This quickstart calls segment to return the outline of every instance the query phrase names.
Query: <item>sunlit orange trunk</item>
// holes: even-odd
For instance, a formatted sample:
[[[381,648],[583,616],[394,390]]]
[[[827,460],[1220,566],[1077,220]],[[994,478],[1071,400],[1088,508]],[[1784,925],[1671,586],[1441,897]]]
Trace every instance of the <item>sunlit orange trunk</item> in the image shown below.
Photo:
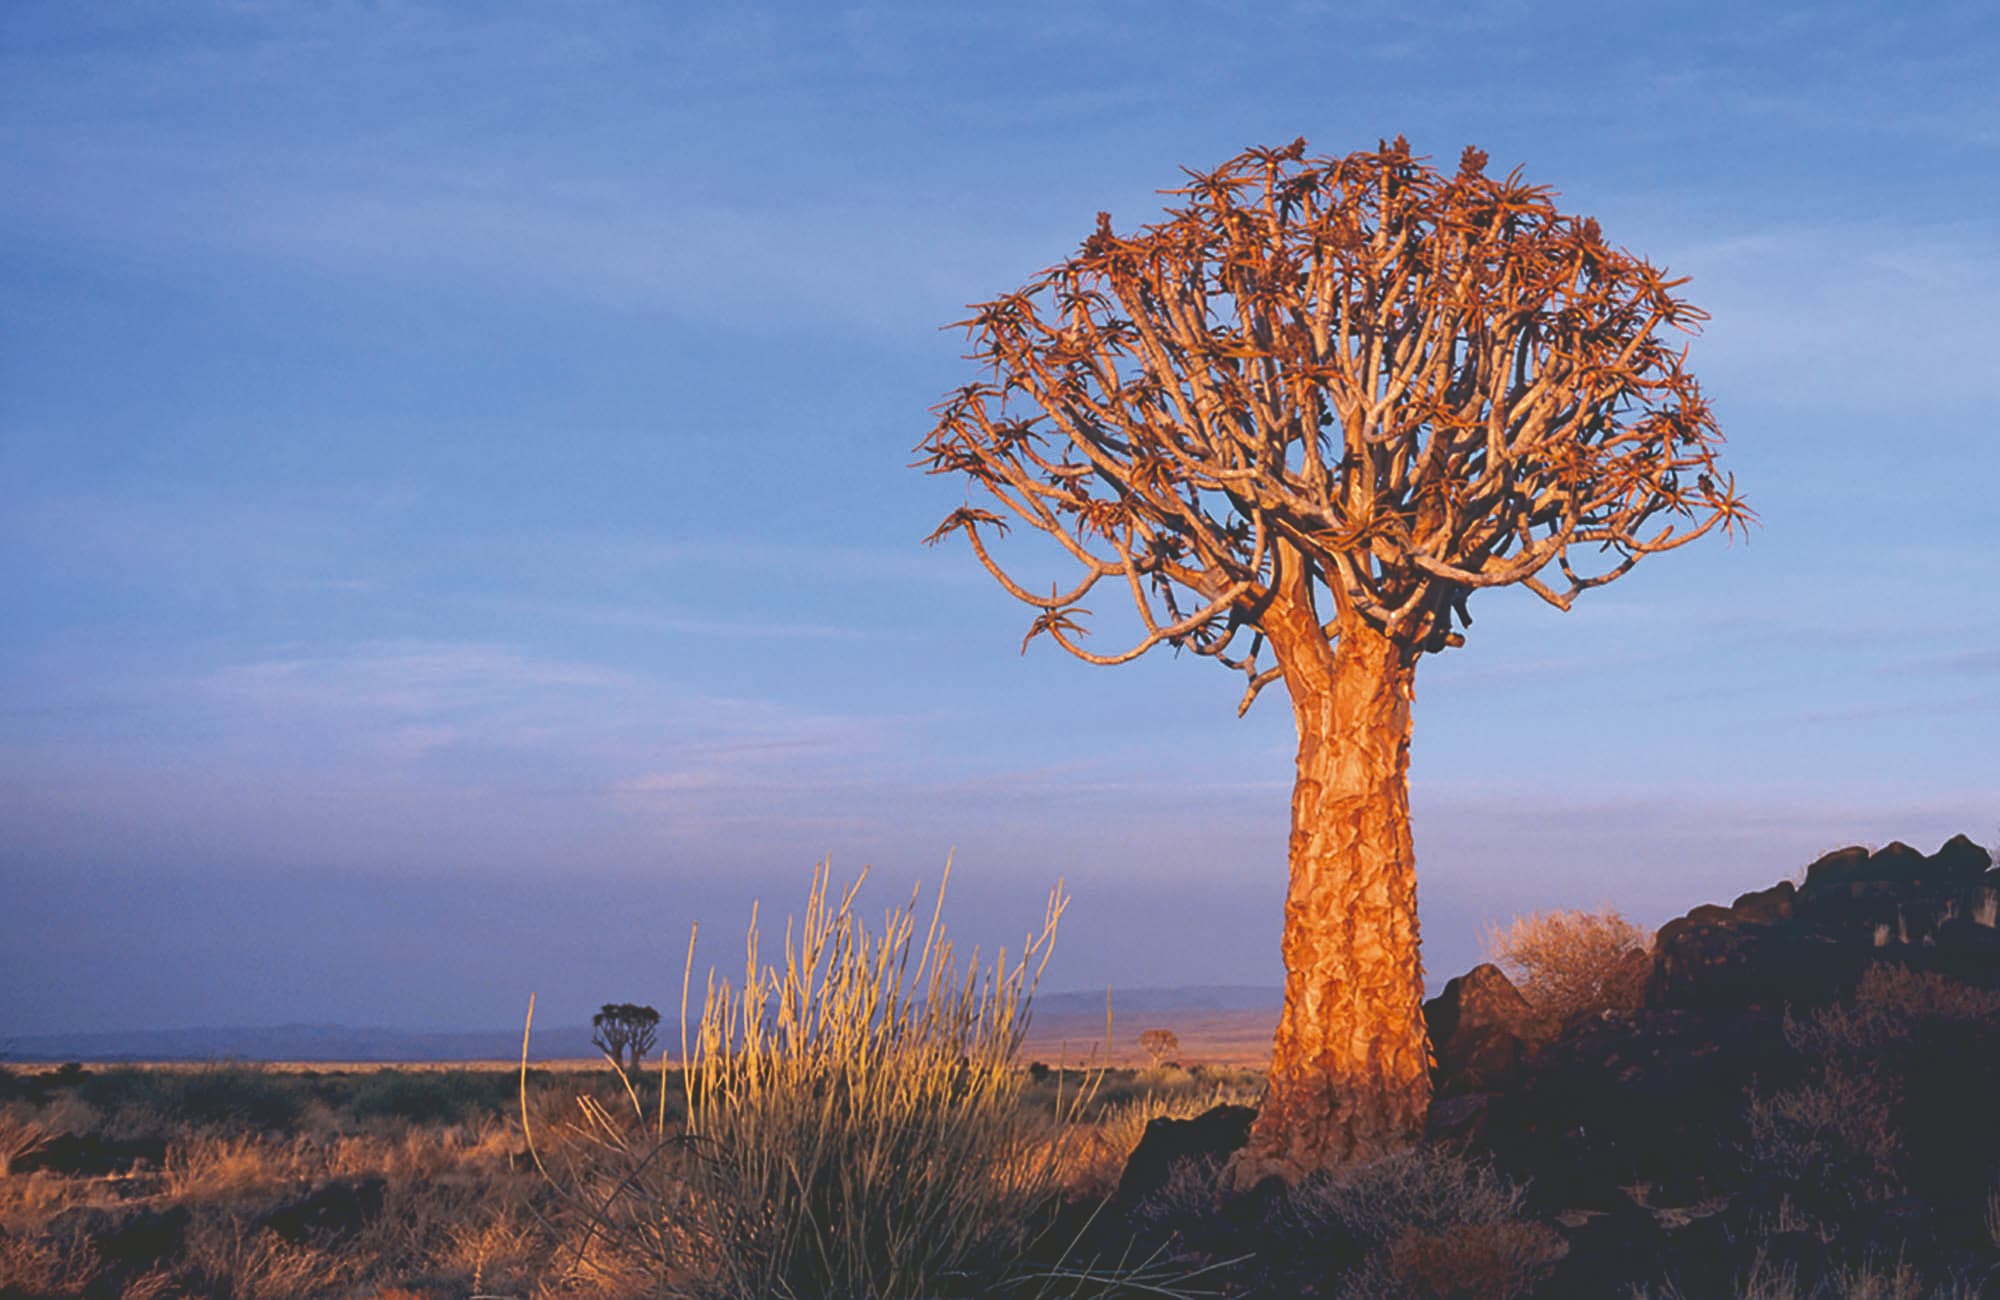
[[[1353,618],[1342,618],[1336,643],[1329,645],[1310,603],[1301,599],[1272,609],[1261,623],[1284,671],[1299,734],[1289,853],[1290,879],[1282,944],[1287,992],[1274,1046],[1267,1097],[1233,1175],[1243,1188],[1275,1173],[1290,1182],[1306,1172],[1397,1149],[1420,1131],[1429,1101],[1428,1045],[1421,1012],[1422,988],[1413,846],[1409,827],[1407,774],[1415,652]]]

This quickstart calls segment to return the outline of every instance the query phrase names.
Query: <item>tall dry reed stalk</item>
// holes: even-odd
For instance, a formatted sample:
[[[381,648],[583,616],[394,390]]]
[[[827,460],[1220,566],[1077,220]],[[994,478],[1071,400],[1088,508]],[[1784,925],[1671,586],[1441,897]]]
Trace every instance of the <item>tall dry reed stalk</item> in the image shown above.
[[[629,1117],[586,1099],[554,1181],[592,1225],[581,1239],[601,1257],[623,1245],[625,1258],[648,1260],[661,1293],[747,1299],[1110,1293],[1132,1283],[1171,1296],[1176,1279],[1155,1260],[1100,1271],[1064,1259],[1071,1239],[1053,1231],[1061,1207],[1063,1128],[1076,1122],[1087,1094],[1029,1105],[1016,1055],[1067,898],[1059,886],[1017,956],[961,963],[941,924],[942,892],[920,932],[916,892],[871,932],[855,910],[862,877],[835,893],[824,862],[815,872],[803,919],[788,922],[778,960],[766,962],[754,910],[740,985],[710,973],[696,1023],[688,1023],[695,946],[691,938],[681,1006],[685,1130],[669,1127],[663,1091],[651,1113],[628,1078]]]
[[[919,947],[915,893],[871,935],[854,911],[860,878],[833,898],[825,866],[816,871],[802,922],[787,925],[780,968],[762,963],[754,915],[740,987],[711,977],[684,1076],[694,1185],[719,1243],[728,1293],[741,1296],[932,1295],[997,1278],[1023,1257],[1060,1184],[1046,1117],[1020,1104],[1024,1078],[1014,1059],[1026,1029],[1032,997],[1067,901],[1058,886],[1041,924],[1012,963],[1004,951],[982,972],[976,956],[961,968],[941,926],[942,888]]]

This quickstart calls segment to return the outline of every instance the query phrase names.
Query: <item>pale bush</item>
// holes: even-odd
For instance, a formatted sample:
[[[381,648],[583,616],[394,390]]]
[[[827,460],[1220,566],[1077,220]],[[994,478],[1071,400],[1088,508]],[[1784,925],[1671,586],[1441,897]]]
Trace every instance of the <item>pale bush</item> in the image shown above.
[[[1653,935],[1607,906],[1596,911],[1559,910],[1516,917],[1508,927],[1490,929],[1487,944],[1490,959],[1505,972],[1547,1027],[1554,1030],[1579,1013],[1636,1008],[1642,1004]]]

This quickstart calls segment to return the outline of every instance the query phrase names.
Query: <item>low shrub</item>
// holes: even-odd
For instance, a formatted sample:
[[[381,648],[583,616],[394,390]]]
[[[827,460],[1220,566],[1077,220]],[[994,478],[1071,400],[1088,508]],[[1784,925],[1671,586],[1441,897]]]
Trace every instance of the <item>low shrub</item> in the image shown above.
[[[1814,1081],[1768,1095],[1754,1095],[1746,1108],[1744,1146],[1748,1167],[1780,1184],[1784,1195],[1810,1214],[1837,1216],[1882,1202],[1902,1188],[1897,1171],[1900,1146],[1891,1120],[1892,1092],[1883,1079],[1835,1067],[1823,1069]]]
[[[1595,911],[1559,910],[1516,917],[1506,929],[1492,928],[1486,940],[1490,959],[1503,970],[1549,1029],[1554,1030],[1579,1013],[1636,1008],[1642,1004],[1653,935],[1608,907]]]
[[[1568,1249],[1560,1234],[1541,1224],[1521,1220],[1463,1225],[1440,1231],[1409,1228],[1390,1243],[1383,1271],[1396,1290],[1384,1294],[1404,1295],[1425,1300],[1516,1300],[1531,1295],[1551,1274]]]
[[[73,1084],[75,1098],[102,1113],[108,1126],[116,1127],[121,1112],[163,1117],[189,1126],[276,1131],[289,1130],[299,1123],[314,1096],[309,1082],[256,1064],[221,1062],[168,1069],[123,1066],[80,1074]]]
[[[1747,1167],[1777,1182],[1779,1192],[1813,1214],[1836,1218],[1906,1193],[1978,1190],[2000,1171],[2000,1158],[1988,1139],[1992,1124],[1977,1108],[1986,1096],[1977,1078],[1958,1081],[1955,1062],[1989,1059],[1992,1037],[2000,1032],[2000,994],[1884,962],[1867,970],[1850,1002],[1786,1018],[1783,1036],[1798,1058],[1802,1078],[1793,1086],[1752,1096],[1746,1109],[1744,1151]]]
[[[499,1072],[460,1070],[384,1070],[365,1076],[356,1082],[349,1104],[352,1113],[359,1118],[387,1118],[423,1125],[465,1121],[504,1112],[516,1088],[515,1080]]]
[[[1278,1211],[1277,1238],[1263,1252],[1271,1256],[1292,1256],[1334,1294],[1357,1299],[1380,1296],[1527,1295],[1562,1254],[1561,1242],[1533,1223],[1525,1211],[1526,1188],[1484,1164],[1441,1148],[1424,1146],[1374,1161],[1310,1177],[1293,1189]]]

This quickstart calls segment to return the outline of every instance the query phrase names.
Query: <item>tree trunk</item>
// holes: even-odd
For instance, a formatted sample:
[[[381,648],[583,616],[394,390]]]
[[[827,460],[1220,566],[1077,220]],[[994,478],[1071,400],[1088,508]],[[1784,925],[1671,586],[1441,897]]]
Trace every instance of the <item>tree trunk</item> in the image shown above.
[[[1289,853],[1290,879],[1282,944],[1287,990],[1275,1041],[1267,1094],[1247,1147],[1234,1162],[1233,1181],[1242,1189],[1274,1174],[1290,1182],[1309,1172],[1406,1147],[1423,1125],[1430,1095],[1429,1050],[1424,1024],[1413,845],[1409,827],[1407,774],[1415,652],[1352,617],[1343,617],[1330,645],[1309,603],[1301,601],[1270,610],[1263,623],[1292,699],[1299,738]]]

